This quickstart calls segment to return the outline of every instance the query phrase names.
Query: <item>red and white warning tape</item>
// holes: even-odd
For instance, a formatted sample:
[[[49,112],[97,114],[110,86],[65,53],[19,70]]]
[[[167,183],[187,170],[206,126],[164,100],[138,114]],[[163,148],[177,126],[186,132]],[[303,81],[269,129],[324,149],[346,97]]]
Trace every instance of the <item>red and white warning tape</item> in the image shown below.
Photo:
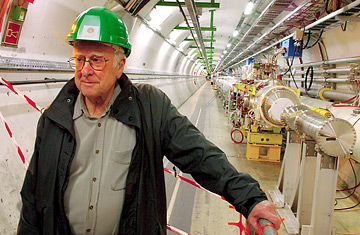
[[[2,114],[0,110],[0,117],[2,120],[9,135],[15,147],[15,148],[21,159],[26,168],[28,167],[28,163],[25,158],[19,146],[16,141],[16,140],[13,135],[6,121],[5,120],[5,119]]]
[[[0,82],[15,93],[16,94],[18,95],[26,101],[33,107],[38,111],[39,111],[41,114],[44,109],[40,107],[31,99],[27,96],[23,94],[7,81],[4,78],[0,77]],[[22,152],[13,135],[10,129],[1,112],[0,111],[0,116],[10,137],[15,147],[15,148],[21,159],[26,168],[28,167],[28,163],[25,158]]]
[[[168,230],[176,233],[180,235],[190,235],[190,234],[178,229],[174,227],[169,225],[170,224],[167,224],[167,228]]]
[[[164,168],[164,171],[174,176],[179,178],[184,181],[194,186],[211,194],[215,196],[224,200],[225,200],[225,198],[206,189],[201,186],[195,182],[180,175],[176,174],[172,171],[166,168]],[[187,233],[180,230],[169,225],[167,225],[167,229],[180,235],[191,235]]]
[[[195,182],[173,172],[166,168],[164,168],[164,171],[174,176],[179,178],[184,181],[192,185],[209,193],[222,199],[226,201],[225,198],[206,189],[202,187],[198,184]],[[245,235],[250,235],[250,233],[248,231],[251,228],[248,228],[248,230],[246,228],[243,224],[242,219],[243,215],[242,214],[238,214],[240,215],[240,221],[235,223],[228,223],[228,225],[234,225],[240,228],[240,235],[244,232]],[[176,233],[180,235],[191,235],[189,234],[184,232],[169,225],[167,225],[167,229]],[[261,227],[261,232],[263,232],[264,228],[268,226],[273,227],[275,228],[273,224],[267,224]],[[233,206],[229,206],[229,208],[235,209],[235,207]],[[279,233],[275,230],[277,234]]]
[[[227,200],[223,197],[204,188],[195,182],[186,178],[182,176],[177,174],[175,176],[175,173],[166,168],[164,168],[164,171],[172,175],[177,177],[186,182],[196,187],[213,195],[226,201]]]
[[[10,89],[11,90],[16,94],[18,95],[25,100],[33,107],[41,113],[42,113],[43,109],[44,108],[39,107],[35,102],[25,95],[23,94],[12,85],[3,78],[1,76],[0,82]]]

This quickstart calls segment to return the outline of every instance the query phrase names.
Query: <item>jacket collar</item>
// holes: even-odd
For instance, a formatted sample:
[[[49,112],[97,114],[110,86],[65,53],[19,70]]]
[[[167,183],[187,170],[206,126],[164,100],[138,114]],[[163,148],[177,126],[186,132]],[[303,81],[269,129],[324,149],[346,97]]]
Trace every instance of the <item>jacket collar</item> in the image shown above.
[[[50,106],[44,113],[44,115],[61,126],[69,131],[74,137],[75,135],[73,123],[74,106],[79,93],[79,91],[75,84],[74,78],[72,78],[61,90],[58,95]],[[140,114],[137,102],[137,89],[133,85],[129,78],[123,73],[121,77],[117,80],[121,88],[121,93],[119,94],[111,108],[110,114],[120,121],[128,125],[136,126],[140,128]]]
[[[139,98],[139,94],[138,90],[132,83],[128,77],[123,73],[120,79],[117,80],[121,88],[121,92],[114,102],[110,112],[110,114],[118,120],[128,125],[135,126],[139,128],[141,127],[140,111],[139,104],[140,106]]]

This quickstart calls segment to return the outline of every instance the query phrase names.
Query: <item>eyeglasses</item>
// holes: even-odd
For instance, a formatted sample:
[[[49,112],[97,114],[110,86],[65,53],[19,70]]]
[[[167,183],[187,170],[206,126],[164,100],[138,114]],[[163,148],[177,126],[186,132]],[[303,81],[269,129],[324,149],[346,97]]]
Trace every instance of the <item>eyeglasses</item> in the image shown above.
[[[78,56],[80,57],[71,57],[68,61],[71,68],[75,70],[82,70],[84,66],[85,62],[89,62],[90,65],[94,70],[99,71],[103,70],[105,68],[107,60],[103,57],[99,56],[93,56],[88,60],[86,60],[86,58],[82,56]]]

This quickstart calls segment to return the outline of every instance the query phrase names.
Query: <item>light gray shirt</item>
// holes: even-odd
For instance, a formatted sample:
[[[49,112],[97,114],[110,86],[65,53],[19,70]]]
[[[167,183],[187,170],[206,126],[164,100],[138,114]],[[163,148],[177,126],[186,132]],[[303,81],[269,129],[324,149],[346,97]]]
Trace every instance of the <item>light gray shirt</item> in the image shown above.
[[[70,179],[65,194],[64,202],[66,215],[69,220],[72,234],[117,234],[118,230],[119,222],[124,200],[126,180],[133,150],[136,143],[136,132],[135,128],[126,125],[118,121],[110,115],[110,108],[116,98],[120,93],[121,89],[118,84],[115,89],[114,94],[105,111],[99,119],[95,118],[90,118],[84,102],[83,96],[80,92],[75,104],[73,116],[77,146],[75,155],[70,168]]]

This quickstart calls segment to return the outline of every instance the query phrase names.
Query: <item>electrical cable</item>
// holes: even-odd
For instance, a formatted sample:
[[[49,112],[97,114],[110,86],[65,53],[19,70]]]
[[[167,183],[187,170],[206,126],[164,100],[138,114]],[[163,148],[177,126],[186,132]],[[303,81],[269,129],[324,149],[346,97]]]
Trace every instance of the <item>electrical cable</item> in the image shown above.
[[[353,126],[355,126],[355,125],[360,119],[359,117],[354,123]]]
[[[345,101],[341,102],[336,102],[332,104],[330,104],[334,107],[357,107],[359,106],[349,105],[342,105],[340,104],[344,104],[348,102],[349,102],[357,97],[357,95],[355,95],[355,96]]]
[[[347,196],[345,197],[339,198],[335,198],[335,200],[337,200],[346,199],[350,197],[355,193],[356,189],[359,185],[358,183],[357,185],[355,185],[355,188],[353,188],[353,192]],[[351,159],[349,159],[349,162],[351,166],[354,176],[354,180],[355,184],[356,184],[357,180],[357,176],[353,165],[351,161]]]
[[[354,208],[358,206],[359,204],[360,206],[360,202],[358,202],[358,203],[350,207],[345,208],[333,209],[336,211],[346,210]]]
[[[311,98],[316,98],[316,96],[313,96],[308,93],[308,91],[310,91],[313,81],[314,77],[313,79],[313,66],[309,66],[306,72],[305,79],[304,83],[305,89],[304,89],[306,94]],[[310,73],[310,83],[308,88],[307,86],[307,80],[309,75],[309,71]],[[310,71],[311,70],[311,73]]]
[[[321,28],[320,33],[316,41],[310,46],[305,48],[305,49],[309,49],[315,46],[320,40],[322,36],[324,29],[322,29]]]
[[[302,48],[300,49],[304,50],[307,46],[309,44],[311,35],[311,31],[309,30],[308,34],[308,38],[306,44],[302,46]],[[303,29],[302,42],[304,41],[304,36],[306,32],[305,31],[306,26],[304,22],[302,20],[301,23],[303,25]]]
[[[294,61],[295,53],[294,53],[292,57],[292,60],[290,65],[289,62],[288,58],[286,58],[287,65],[289,66],[288,70],[284,73],[279,75],[282,76],[283,76],[287,74],[290,70],[292,66]]]
[[[242,143],[244,139],[244,135],[240,129],[236,128],[232,130],[230,134],[231,136],[232,141],[235,143]],[[236,131],[237,133],[238,131],[241,137],[241,140],[237,141],[237,139],[236,141],[233,135],[235,132]]]
[[[306,48],[308,45],[310,41],[311,33],[310,29],[309,32],[306,34],[308,34],[308,38],[306,43],[302,48],[302,49],[306,49]],[[304,34],[305,34],[305,33],[304,32]]]
[[[285,75],[289,72],[290,68],[290,65],[288,69],[286,72],[285,72],[281,74],[278,75],[283,76]],[[289,65],[288,61],[287,64]]]
[[[346,31],[347,27],[347,21],[344,21],[344,24],[341,24],[340,26],[342,30],[342,31]]]
[[[337,205],[337,200],[344,199],[351,197],[355,192],[357,188],[357,186],[358,188],[360,184],[360,180],[359,183],[354,186],[354,187],[347,189],[336,190],[337,192],[341,191],[345,191],[352,190],[353,188],[353,192],[346,197],[341,198],[337,198],[335,199],[336,203],[335,205]],[[358,203],[350,207],[334,209],[336,211],[348,210],[356,207],[359,205],[360,205],[360,200]],[[355,170],[352,163],[350,159],[349,160],[349,161],[353,171],[355,180],[355,184],[357,182],[357,178]]]
[[[290,70],[290,74],[295,85],[298,90],[299,88],[292,73],[291,68]]]
[[[291,65],[289,67],[290,76],[291,76],[294,83],[297,89],[299,89],[299,88],[292,73],[291,68],[293,64],[295,55],[297,52],[299,47],[297,45],[293,53]]]
[[[306,72],[305,80],[304,84],[305,82],[304,86],[305,84],[305,91],[309,91],[311,88],[313,81],[313,66],[309,66]],[[307,86],[307,81],[309,73],[310,71],[310,83],[308,88]]]
[[[354,189],[355,189],[360,186],[360,180],[359,183],[353,187],[345,189],[342,189],[336,190],[337,192],[342,191],[348,191]]]
[[[358,209],[354,209],[350,210],[351,209],[344,211],[334,211],[337,212],[346,212],[344,213],[349,212],[359,211],[360,209],[360,208],[356,208]],[[358,233],[357,235],[359,235]],[[355,233],[355,235],[356,235],[356,234]]]
[[[326,0],[325,9],[326,13],[328,14],[332,13],[328,10],[329,0]]]

